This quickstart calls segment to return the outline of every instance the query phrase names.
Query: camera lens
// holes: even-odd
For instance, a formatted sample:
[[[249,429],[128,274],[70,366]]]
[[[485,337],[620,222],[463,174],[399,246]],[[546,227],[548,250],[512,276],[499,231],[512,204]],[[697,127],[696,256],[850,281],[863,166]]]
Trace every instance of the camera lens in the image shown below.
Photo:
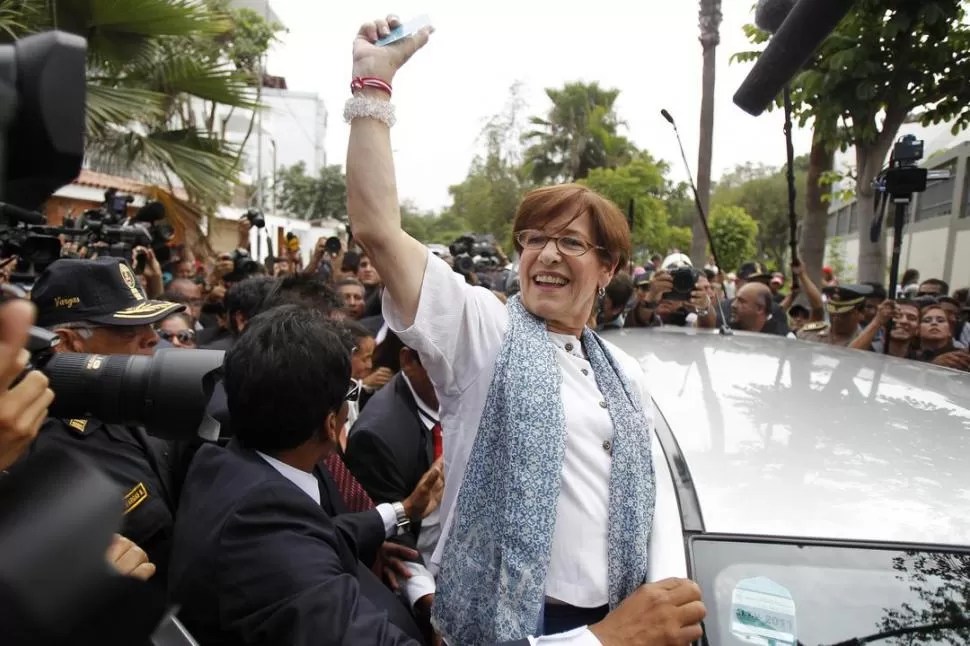
[[[103,355],[76,353],[54,353],[42,369],[50,381],[50,387],[57,395],[50,409],[50,416],[65,418],[93,417],[106,423],[141,424],[153,435],[166,439],[184,439],[187,433],[195,431],[203,418],[217,374],[213,371],[221,367],[224,353],[220,351],[168,348],[157,351],[153,356]]]
[[[332,254],[336,254],[340,252],[342,245],[340,241],[337,237],[329,237],[325,243],[325,249]]]
[[[682,267],[676,269],[671,272],[672,284],[674,291],[683,294],[688,294],[693,291],[696,284],[697,276],[696,272],[692,268],[686,267]]]

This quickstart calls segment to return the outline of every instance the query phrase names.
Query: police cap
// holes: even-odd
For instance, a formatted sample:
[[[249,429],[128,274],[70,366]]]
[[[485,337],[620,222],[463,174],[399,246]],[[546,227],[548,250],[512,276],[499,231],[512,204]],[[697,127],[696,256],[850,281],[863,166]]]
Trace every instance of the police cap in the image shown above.
[[[175,313],[185,311],[186,305],[148,299],[130,266],[121,259],[112,257],[93,259],[60,259],[51,264],[39,277],[31,292],[31,298],[37,309],[37,325],[49,328],[63,323],[86,322],[109,326],[137,326],[155,323]]]
[[[873,295],[874,291],[872,287],[868,285],[856,284],[823,287],[823,292],[827,297],[826,309],[831,314],[840,314],[850,312],[862,305],[866,298]]]

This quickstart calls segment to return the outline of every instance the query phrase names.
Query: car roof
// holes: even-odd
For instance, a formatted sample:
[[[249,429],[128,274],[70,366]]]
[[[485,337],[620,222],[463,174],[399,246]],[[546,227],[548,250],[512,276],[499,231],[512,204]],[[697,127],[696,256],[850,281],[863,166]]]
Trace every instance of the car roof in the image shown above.
[[[604,337],[641,362],[660,423],[667,422],[683,453],[708,532],[861,540],[970,545],[970,375],[918,362],[769,335],[672,328],[619,330]]]

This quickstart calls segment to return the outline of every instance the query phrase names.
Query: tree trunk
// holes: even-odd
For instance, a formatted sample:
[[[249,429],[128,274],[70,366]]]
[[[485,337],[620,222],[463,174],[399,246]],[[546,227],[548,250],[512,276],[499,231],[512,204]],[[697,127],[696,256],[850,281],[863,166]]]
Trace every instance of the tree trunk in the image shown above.
[[[701,206],[705,214],[710,215],[710,202],[713,142],[716,63],[716,44],[708,43],[703,48],[702,100],[701,107],[699,153],[697,171],[697,190]],[[699,214],[694,220],[692,228],[692,240],[690,250],[690,257],[695,267],[702,267],[707,264],[707,238]],[[735,271],[736,267],[724,267],[723,271]]]
[[[892,144],[907,115],[907,111],[891,105],[886,114],[880,134],[871,143],[857,144],[856,151],[857,181],[856,185],[859,231],[859,252],[857,264],[858,271],[857,278],[858,282],[874,282],[886,284],[886,236],[891,236],[891,220],[883,224],[881,237],[873,243],[868,233],[874,217],[875,191],[872,184],[881,171]]]
[[[817,285],[821,285],[821,272],[824,262],[828,217],[828,203],[823,199],[828,190],[820,184],[825,173],[834,169],[834,152],[826,143],[824,133],[829,131],[827,125],[815,123],[805,190],[805,212],[801,225],[799,255],[802,263],[812,281]]]

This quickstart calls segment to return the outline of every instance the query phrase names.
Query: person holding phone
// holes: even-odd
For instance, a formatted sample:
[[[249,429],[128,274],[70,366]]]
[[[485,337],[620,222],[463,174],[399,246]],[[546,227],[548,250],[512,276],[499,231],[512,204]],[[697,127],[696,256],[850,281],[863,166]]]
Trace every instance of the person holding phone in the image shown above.
[[[362,25],[353,44],[352,95],[343,113],[350,126],[347,164],[348,212],[354,235],[384,281],[383,312],[390,329],[417,352],[436,389],[440,405],[446,471],[442,535],[430,565],[438,586],[432,609],[434,626],[447,644],[476,646],[540,636],[536,641],[588,646],[688,644],[702,635],[700,623],[706,613],[697,584],[677,577],[649,584],[661,573],[647,571],[654,507],[674,502],[656,499],[653,459],[663,459],[653,431],[652,412],[639,363],[585,327],[596,301],[630,252],[630,231],[624,215],[611,201],[580,185],[542,187],[525,196],[512,222],[522,291],[505,306],[487,289],[470,286],[450,267],[402,229],[390,135],[395,116],[390,99],[396,74],[428,40],[433,29],[427,27],[384,47],[376,43],[402,24],[395,16]]]

